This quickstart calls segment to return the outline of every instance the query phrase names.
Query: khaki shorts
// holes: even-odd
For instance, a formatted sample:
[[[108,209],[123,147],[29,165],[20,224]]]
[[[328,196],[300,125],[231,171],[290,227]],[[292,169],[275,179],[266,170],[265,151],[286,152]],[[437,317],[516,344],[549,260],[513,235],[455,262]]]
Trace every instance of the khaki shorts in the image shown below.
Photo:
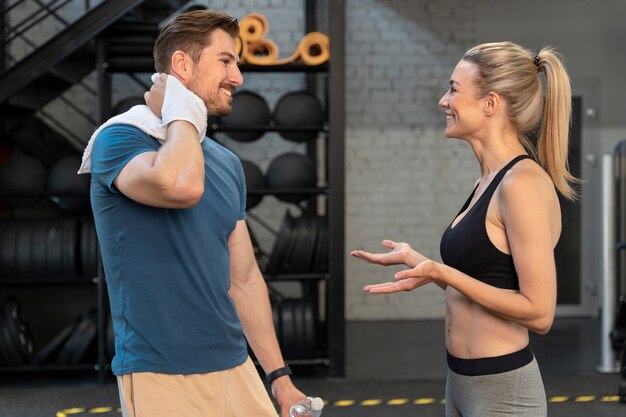
[[[142,372],[123,375],[117,377],[123,417],[277,417],[277,413],[252,361],[248,358],[245,363],[231,369],[202,374],[176,375]]]

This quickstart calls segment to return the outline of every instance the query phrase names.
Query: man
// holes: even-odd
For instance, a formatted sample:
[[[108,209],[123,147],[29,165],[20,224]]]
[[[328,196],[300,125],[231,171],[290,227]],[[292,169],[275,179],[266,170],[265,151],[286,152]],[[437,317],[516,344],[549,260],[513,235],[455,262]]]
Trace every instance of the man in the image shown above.
[[[112,370],[117,375],[123,414],[129,417],[185,417],[276,416],[276,412],[247,352],[244,334],[265,372],[283,417],[287,417],[289,406],[305,396],[291,382],[289,368],[284,364],[275,334],[266,284],[257,266],[245,220],[245,181],[240,162],[234,154],[204,136],[207,115],[225,115],[231,112],[232,93],[243,83],[234,42],[239,30],[237,20],[223,13],[201,10],[179,14],[163,28],[154,46],[155,66],[159,75],[145,97],[150,116],[161,118],[163,138],[151,137],[141,123],[124,123],[124,115],[96,131],[91,149],[91,198],[107,281],[116,339]]]

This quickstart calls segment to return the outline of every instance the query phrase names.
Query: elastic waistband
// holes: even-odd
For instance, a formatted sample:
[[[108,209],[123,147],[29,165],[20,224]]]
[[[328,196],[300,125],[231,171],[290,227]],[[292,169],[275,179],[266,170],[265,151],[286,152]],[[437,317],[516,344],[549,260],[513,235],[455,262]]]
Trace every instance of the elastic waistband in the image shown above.
[[[528,364],[533,360],[534,356],[529,345],[524,348],[516,352],[500,356],[483,358],[472,359],[456,358],[447,351],[447,361],[449,369],[455,373],[469,376],[473,376],[494,374],[511,371],[522,367]]]

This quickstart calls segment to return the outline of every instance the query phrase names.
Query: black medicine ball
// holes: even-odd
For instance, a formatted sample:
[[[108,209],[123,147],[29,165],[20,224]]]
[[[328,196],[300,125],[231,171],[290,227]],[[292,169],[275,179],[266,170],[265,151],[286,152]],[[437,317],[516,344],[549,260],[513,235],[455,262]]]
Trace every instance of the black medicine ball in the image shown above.
[[[249,91],[241,91],[233,95],[232,110],[230,114],[219,119],[222,126],[230,126],[243,128],[247,126],[262,125],[266,126],[271,124],[271,113],[267,103],[263,97],[256,93]],[[243,131],[232,131],[226,130],[226,134],[233,139],[240,142],[251,142],[261,137],[266,132],[257,130]]]
[[[289,152],[278,156],[271,161],[266,174],[268,185],[271,189],[300,189],[315,188],[317,185],[317,177],[316,166],[313,160],[305,155],[293,152]],[[279,200],[292,203],[298,203],[307,197],[307,195],[297,194],[275,195]]]
[[[263,173],[259,167],[251,161],[245,160],[241,160],[242,165],[245,177],[246,187],[248,191],[250,190],[267,189],[267,182]],[[246,209],[251,209],[260,203],[263,198],[263,195],[252,195],[248,194],[246,202]]]
[[[309,92],[304,91],[302,92],[291,92],[284,95],[279,99],[275,107],[274,114],[274,120],[277,126],[318,126],[323,124],[324,120],[324,112],[321,103],[315,95]],[[285,139],[295,142],[304,142],[317,138],[318,131],[281,131],[280,134]]]

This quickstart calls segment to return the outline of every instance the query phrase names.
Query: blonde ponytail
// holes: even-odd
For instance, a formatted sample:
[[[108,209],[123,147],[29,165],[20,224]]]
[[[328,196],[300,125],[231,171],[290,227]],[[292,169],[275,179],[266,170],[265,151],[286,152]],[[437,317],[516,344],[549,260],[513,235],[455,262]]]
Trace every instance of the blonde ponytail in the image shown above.
[[[546,78],[545,93],[545,98],[537,143],[537,156],[540,163],[549,174],[557,189],[563,196],[570,200],[576,200],[576,193],[572,185],[579,181],[571,175],[568,169],[568,143],[571,118],[571,89],[569,77],[558,55],[551,48],[544,48],[537,54],[538,70],[544,73]]]

